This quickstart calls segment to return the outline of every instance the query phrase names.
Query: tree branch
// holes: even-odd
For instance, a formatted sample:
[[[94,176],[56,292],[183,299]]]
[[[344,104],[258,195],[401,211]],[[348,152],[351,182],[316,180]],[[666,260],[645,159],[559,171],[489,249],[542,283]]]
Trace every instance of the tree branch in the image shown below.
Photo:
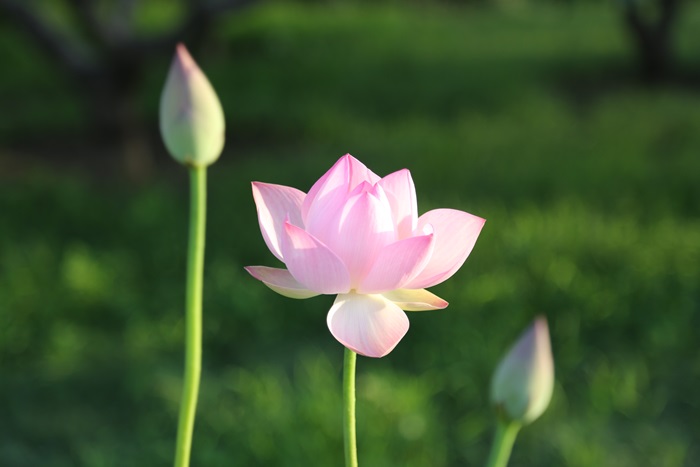
[[[148,58],[154,55],[171,52],[174,46],[179,42],[187,38],[195,42],[200,41],[210,28],[211,23],[222,14],[243,9],[253,4],[256,0],[224,0],[213,3],[204,1],[187,0],[190,10],[182,24],[174,30],[157,37],[148,39],[133,39],[123,46],[128,53],[137,53],[143,58]]]
[[[113,41],[107,29],[101,24],[97,15],[93,7],[95,4],[94,0],[66,0],[66,2],[72,9],[76,19],[81,26],[86,37],[91,41],[101,47],[109,48],[113,45]]]
[[[66,68],[71,73],[81,77],[92,74],[94,70],[90,63],[80,57],[64,38],[39,17],[35,15],[31,9],[23,4],[12,0],[0,0],[0,10],[10,19],[10,23],[18,25],[18,29],[25,31],[41,50],[62,67]]]
[[[680,4],[680,0],[660,0],[661,6],[661,10],[660,17],[657,24],[658,29],[662,33],[668,33],[672,26],[677,16]]]

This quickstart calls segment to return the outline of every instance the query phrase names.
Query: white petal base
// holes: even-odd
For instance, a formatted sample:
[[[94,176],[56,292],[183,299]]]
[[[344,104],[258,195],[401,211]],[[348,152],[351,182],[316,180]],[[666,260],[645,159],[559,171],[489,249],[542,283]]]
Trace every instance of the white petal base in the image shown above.
[[[330,332],[340,343],[359,354],[370,357],[379,358],[390,353],[407,332],[409,327],[409,322],[405,313],[397,305],[380,295],[363,295],[352,293],[338,295],[327,317],[327,322]]]

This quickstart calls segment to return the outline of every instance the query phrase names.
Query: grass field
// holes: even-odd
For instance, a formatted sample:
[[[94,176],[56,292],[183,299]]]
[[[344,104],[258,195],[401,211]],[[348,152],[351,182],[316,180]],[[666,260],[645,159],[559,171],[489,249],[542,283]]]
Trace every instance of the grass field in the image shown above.
[[[276,265],[260,236],[249,184],[252,179],[307,189],[339,157],[349,151],[381,176],[404,167],[411,169],[417,188],[420,213],[438,207],[459,208],[488,219],[470,259],[454,278],[433,290],[452,304],[445,311],[410,314],[411,330],[390,357],[358,360],[358,426],[360,462],[369,467],[482,465],[494,428],[487,398],[490,375],[504,351],[537,313],[548,316],[558,378],[552,403],[543,417],[521,433],[513,452],[512,466],[691,466],[700,464],[700,352],[700,86],[643,87],[634,81],[633,60],[614,8],[605,5],[527,6],[506,10],[413,6],[303,6],[281,2],[222,20],[213,33],[215,45],[202,51],[200,62],[220,94],[230,126],[228,149],[210,172],[209,219],[205,289],[204,372],[194,444],[193,466],[337,466],[342,460],[340,393],[342,348],[328,333],[324,319],[332,297],[295,301],[274,294],[242,271],[249,264]],[[137,188],[116,177],[96,178],[83,171],[59,170],[37,164],[0,178],[0,466],[168,466],[173,452],[182,365],[184,257],[187,214],[186,174],[168,168]],[[11,135],[76,135],[83,118],[64,82],[47,78],[47,66],[28,49],[14,53],[15,66],[0,78],[0,94],[28,104],[0,116],[0,167],[16,166],[18,151]],[[700,69],[700,8],[689,4],[678,30],[679,62],[684,71]],[[154,125],[166,62],[154,65],[141,90],[144,115]],[[6,44],[16,36],[0,30]]]

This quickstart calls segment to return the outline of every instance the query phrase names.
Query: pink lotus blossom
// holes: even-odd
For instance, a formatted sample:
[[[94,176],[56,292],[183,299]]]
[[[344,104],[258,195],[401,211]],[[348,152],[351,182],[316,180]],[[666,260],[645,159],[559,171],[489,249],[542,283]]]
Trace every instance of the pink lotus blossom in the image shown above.
[[[349,154],[342,157],[306,194],[292,187],[256,182],[252,184],[261,232],[270,251],[286,265],[287,269],[253,266],[245,268],[250,274],[276,292],[291,298],[307,298],[322,294],[338,295],[327,316],[328,329],[340,343],[361,355],[378,358],[387,355],[408,331],[409,321],[404,311],[444,309],[449,303],[424,289],[445,281],[459,269],[472,250],[485,220],[462,211],[450,209],[435,209],[418,217],[415,188],[410,172],[405,168],[381,178]]]

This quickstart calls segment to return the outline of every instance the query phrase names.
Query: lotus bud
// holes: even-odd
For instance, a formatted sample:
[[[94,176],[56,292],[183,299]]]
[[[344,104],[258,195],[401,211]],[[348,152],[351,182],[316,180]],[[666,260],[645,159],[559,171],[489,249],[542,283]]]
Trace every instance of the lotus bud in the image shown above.
[[[225,121],[222,106],[211,84],[191,56],[183,44],[178,44],[161,97],[160,106],[160,128],[162,137],[169,152],[179,162],[189,166],[204,167],[216,161],[220,155],[224,145]]]
[[[491,384],[491,401],[501,416],[507,420],[525,424],[530,423],[539,417],[546,409],[551,399],[554,382],[554,367],[547,321],[544,317],[538,317],[533,323],[520,337],[500,363],[493,377]]]

